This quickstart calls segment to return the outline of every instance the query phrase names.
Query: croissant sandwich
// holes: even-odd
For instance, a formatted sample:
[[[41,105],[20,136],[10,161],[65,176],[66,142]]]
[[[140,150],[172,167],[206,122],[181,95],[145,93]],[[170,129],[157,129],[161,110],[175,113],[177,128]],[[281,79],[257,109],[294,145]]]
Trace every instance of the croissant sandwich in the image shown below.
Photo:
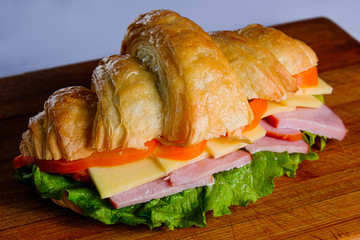
[[[327,138],[342,140],[346,134],[346,129],[340,118],[323,103],[322,95],[331,93],[333,89],[317,76],[317,55],[304,43],[290,37],[278,30],[256,24],[234,31],[220,31],[207,33],[192,21],[170,10],[156,10],[140,16],[131,23],[122,43],[121,55],[105,56],[93,72],[90,89],[79,86],[64,88],[53,93],[44,104],[44,110],[29,120],[28,129],[23,135],[20,147],[21,155],[13,160],[17,178],[35,186],[42,198],[49,198],[57,204],[109,224],[120,222],[132,225],[145,224],[151,228],[164,225],[172,229],[193,226],[206,227],[205,212],[212,210],[215,217],[230,213],[229,207],[235,205],[245,206],[250,202],[271,193],[274,188],[274,178],[286,175],[294,177],[298,164],[305,160],[316,160],[318,155],[310,150],[316,142],[323,149]]]

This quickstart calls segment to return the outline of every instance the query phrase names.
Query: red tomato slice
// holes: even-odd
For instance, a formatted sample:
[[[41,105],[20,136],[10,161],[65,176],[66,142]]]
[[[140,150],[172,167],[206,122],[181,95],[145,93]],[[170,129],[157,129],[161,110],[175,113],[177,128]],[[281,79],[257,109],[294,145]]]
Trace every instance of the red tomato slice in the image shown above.
[[[30,156],[26,156],[20,155],[16,157],[13,160],[13,164],[15,169],[19,168],[26,165],[33,163],[35,163],[35,158]]]
[[[302,139],[302,133],[300,132],[296,134],[289,134],[277,133],[269,131],[266,132],[266,136],[267,136],[278,139],[282,140],[291,141],[298,141]]]
[[[268,104],[267,100],[255,98],[256,99],[252,99],[249,103],[254,115],[254,117],[251,123],[245,126],[244,130],[243,128],[243,133],[254,129],[258,126],[260,121],[262,117],[266,111],[268,106]]]
[[[171,146],[159,145],[154,154],[156,156],[163,158],[175,160],[180,160],[184,161],[192,159],[198,156],[202,153],[203,153],[206,147],[207,141],[205,140],[201,142],[200,143],[190,147],[181,147]]]
[[[268,136],[284,140],[293,141],[297,141],[302,139],[302,133],[300,132],[296,134],[292,135],[284,135],[273,133],[268,131],[266,134]],[[277,128],[279,121],[280,120],[273,115],[269,115],[271,116],[266,117],[266,121],[275,128]]]
[[[261,120],[260,123],[261,127],[266,130],[266,136],[279,139],[281,140],[292,141],[297,141],[302,139],[302,135],[301,131],[294,129],[285,128],[281,129],[272,126],[272,124],[265,120]],[[276,118],[274,117],[270,117],[270,119],[272,118]]]
[[[266,116],[266,121],[271,125],[276,128],[277,128],[279,121],[279,119],[272,115],[271,115],[267,117]]]
[[[92,180],[88,171],[87,170],[83,170],[81,171],[69,174],[75,181],[80,182],[91,182]],[[65,176],[67,175],[66,173]]]
[[[63,159],[57,160],[39,160],[32,157],[28,157],[20,156],[14,159],[14,167],[16,168],[20,166],[27,165],[23,163],[29,162],[27,164],[34,162],[39,166],[40,170],[44,172],[65,174],[70,173],[78,172],[93,167],[104,167],[115,166],[139,160],[147,157],[151,155],[155,150],[158,144],[157,140],[153,140],[144,144],[149,148],[145,150],[141,150],[130,148],[125,149],[119,148],[112,150],[107,150],[100,152],[96,152],[86,158],[72,161],[67,161]]]
[[[298,87],[316,87],[318,84],[318,74],[317,67],[315,66],[305,71],[295,75],[292,76],[295,78],[296,78],[296,82]]]

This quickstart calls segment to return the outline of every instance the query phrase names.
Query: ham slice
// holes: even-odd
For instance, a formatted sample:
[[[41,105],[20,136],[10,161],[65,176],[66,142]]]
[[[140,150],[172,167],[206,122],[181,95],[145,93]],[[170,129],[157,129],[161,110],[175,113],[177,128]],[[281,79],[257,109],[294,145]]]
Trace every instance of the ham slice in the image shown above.
[[[172,186],[178,186],[188,184],[192,181],[195,181],[204,177],[220,172],[232,169],[241,167],[250,163],[252,158],[251,154],[245,151],[241,150],[236,151],[228,154],[219,158],[215,159],[213,157],[209,157],[195,163],[191,164],[179,169],[174,171],[167,176]]]
[[[245,149],[249,151],[252,155],[253,154],[260,151],[268,151],[275,152],[279,153],[287,151],[289,153],[308,153],[309,147],[307,143],[302,140],[296,141],[291,141],[281,140],[274,138],[266,136],[262,138],[257,140],[252,144],[245,146]]]
[[[346,134],[346,129],[341,119],[329,108],[323,104],[322,107],[316,109],[314,108],[309,108],[297,107],[296,111],[290,112],[286,112],[275,114],[266,118],[269,123],[275,127],[280,128],[288,128],[307,131],[318,135],[339,140],[343,140]]]
[[[266,136],[275,138],[283,140],[292,141],[297,141],[302,139],[302,134],[299,130],[287,128],[275,128],[269,124],[266,120],[262,119],[259,124],[267,131]]]
[[[147,183],[126,191],[110,197],[110,200],[117,209],[132,205],[149,201],[153,199],[156,199],[171,195],[180,192],[184,190],[202,186],[213,184],[214,182],[212,175],[208,175],[183,185],[175,186],[170,186],[169,181],[163,178]]]
[[[149,201],[153,199],[157,199],[177,193],[187,189],[213,184],[214,180],[212,174],[234,168],[238,168],[250,163],[252,158],[250,154],[246,151],[238,150],[217,159],[210,157],[176,170],[168,175],[167,177],[150,182],[110,197],[110,200],[117,209],[128,206]]]

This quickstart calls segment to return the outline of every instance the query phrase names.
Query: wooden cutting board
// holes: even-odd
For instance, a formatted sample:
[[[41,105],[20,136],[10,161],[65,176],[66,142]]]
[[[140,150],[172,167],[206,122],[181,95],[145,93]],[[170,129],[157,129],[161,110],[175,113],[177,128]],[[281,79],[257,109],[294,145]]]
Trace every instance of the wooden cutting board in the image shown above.
[[[26,130],[29,117],[42,110],[44,102],[51,93],[59,88],[74,85],[89,86],[91,73],[97,64],[98,60],[51,69],[0,79],[0,192],[0,239],[100,239],[252,239],[343,239],[360,237],[360,82],[360,44],[335,24],[326,18],[317,18],[276,26],[288,34],[304,41],[312,47],[318,55],[320,76],[334,88],[333,95],[325,97],[327,103],[343,120],[349,131],[345,140],[341,142],[329,140],[324,152],[319,153],[320,159],[314,162],[303,162],[294,179],[285,177],[275,180],[276,188],[273,194],[263,198],[245,208],[236,206],[231,207],[232,215],[215,218],[208,212],[207,219],[208,226],[204,228],[193,227],[171,231],[165,228],[150,230],[146,226],[131,227],[120,224],[108,226],[57,206],[47,200],[41,199],[31,187],[19,182],[13,178],[12,158],[20,153],[18,149],[22,133]]]

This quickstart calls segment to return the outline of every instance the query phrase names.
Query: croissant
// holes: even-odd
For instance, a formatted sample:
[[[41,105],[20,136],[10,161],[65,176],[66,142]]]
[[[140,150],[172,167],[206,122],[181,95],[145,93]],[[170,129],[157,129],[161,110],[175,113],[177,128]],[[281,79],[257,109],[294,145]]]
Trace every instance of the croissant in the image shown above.
[[[291,38],[281,31],[271,27],[265,27],[261,25],[257,24],[253,24],[241,29],[237,30],[238,33],[257,42],[259,44],[263,46],[268,49],[271,53],[275,55],[278,59],[292,75],[298,74],[307,70],[312,67],[317,65],[318,59],[314,51],[307,45],[303,42],[297,39]]]
[[[130,25],[122,43],[122,54],[130,54],[140,59],[150,70],[158,75],[157,88],[164,103],[164,113],[162,135],[161,142],[170,143],[176,142],[183,146],[193,145],[203,140],[218,137],[249,123],[253,116],[239,82],[233,70],[224,56],[207,33],[192,21],[168,10],[157,10],[141,16]]]
[[[209,33],[214,41],[222,51],[235,71],[246,95],[248,99],[259,98],[274,101],[280,101],[294,94],[298,90],[295,79],[291,75],[272,53],[261,45],[250,39],[234,31],[216,31],[218,32]]]

